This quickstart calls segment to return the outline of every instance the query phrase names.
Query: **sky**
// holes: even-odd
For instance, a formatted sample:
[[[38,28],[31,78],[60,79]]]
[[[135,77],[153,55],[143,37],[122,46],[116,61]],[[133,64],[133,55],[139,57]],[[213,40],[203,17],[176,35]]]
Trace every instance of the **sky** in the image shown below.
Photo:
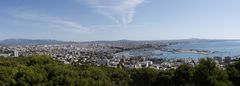
[[[240,39],[240,0],[0,0],[0,40],[13,38],[36,39],[51,39],[69,41],[82,41],[105,40],[119,40],[123,39],[134,40],[159,40],[182,39],[194,38],[215,39]]]

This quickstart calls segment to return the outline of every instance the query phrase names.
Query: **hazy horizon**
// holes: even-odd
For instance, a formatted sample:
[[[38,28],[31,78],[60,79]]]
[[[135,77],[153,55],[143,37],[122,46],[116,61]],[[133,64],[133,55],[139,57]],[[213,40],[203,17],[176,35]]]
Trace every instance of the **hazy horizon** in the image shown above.
[[[240,22],[240,10],[239,0],[202,0],[198,1],[194,0],[50,0],[43,0],[39,1],[29,0],[2,0],[0,4],[0,40],[9,39],[51,39],[65,41],[85,41],[108,40],[120,40],[124,39],[129,40],[165,40],[188,39],[194,38],[209,39],[239,39],[240,35],[240,31],[238,22]]]
[[[0,40],[0,41],[9,40],[52,40],[56,41],[71,42],[84,42],[99,41],[166,41],[170,40],[168,41],[177,40],[223,40],[236,41],[234,40],[239,41],[240,41],[240,39],[211,39],[197,38],[193,38],[179,39],[165,39],[151,40],[148,39],[144,40],[145,39],[141,40],[136,40],[126,39],[122,39],[108,40],[90,40],[84,41],[70,40],[65,40],[51,39],[35,39],[21,38],[7,38],[9,39],[4,39]]]

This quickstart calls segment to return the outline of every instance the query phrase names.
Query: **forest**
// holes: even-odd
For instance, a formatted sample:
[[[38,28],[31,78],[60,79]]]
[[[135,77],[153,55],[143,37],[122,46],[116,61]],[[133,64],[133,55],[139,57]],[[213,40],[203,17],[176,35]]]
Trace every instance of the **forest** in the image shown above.
[[[174,70],[157,70],[148,68],[136,69],[113,68],[105,67],[100,67],[87,65],[69,64],[65,64],[58,62],[54,60],[49,56],[43,55],[32,55],[34,56],[26,57],[12,58],[8,58],[0,57],[0,85],[3,86],[240,86],[240,61],[233,64],[227,66],[225,70],[218,68],[213,60],[209,58],[201,59],[199,62],[199,64],[193,67],[184,64]]]

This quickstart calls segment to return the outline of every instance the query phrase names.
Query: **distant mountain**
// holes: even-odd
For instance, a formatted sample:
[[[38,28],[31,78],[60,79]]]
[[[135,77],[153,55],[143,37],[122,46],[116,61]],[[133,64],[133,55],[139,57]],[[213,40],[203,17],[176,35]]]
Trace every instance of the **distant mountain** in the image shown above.
[[[25,39],[8,39],[0,41],[0,45],[32,45],[47,44],[57,44],[70,43],[70,42],[59,41],[55,40],[39,40]]]
[[[152,44],[167,43],[171,43],[169,42],[176,43],[184,43],[201,42],[206,42],[223,41],[232,41],[230,40],[220,40],[204,39],[193,38],[191,39],[187,39],[171,40],[149,40],[143,41],[145,40],[138,41],[128,40],[124,40],[108,41],[96,41],[80,42],[70,42],[54,40],[48,40],[42,39],[44,40],[38,39],[39,40],[27,39],[8,39],[0,41],[0,45],[35,45],[52,44],[76,44],[80,43],[87,44],[102,44],[100,43],[107,44],[114,44],[118,45],[127,44],[137,44],[135,43],[142,44]]]

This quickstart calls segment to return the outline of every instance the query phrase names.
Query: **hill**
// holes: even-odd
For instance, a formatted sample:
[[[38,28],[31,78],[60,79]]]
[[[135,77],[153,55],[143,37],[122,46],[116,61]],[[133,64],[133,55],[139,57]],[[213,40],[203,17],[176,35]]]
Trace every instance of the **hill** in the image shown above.
[[[58,44],[69,43],[71,42],[67,42],[55,40],[43,40],[37,39],[39,40],[27,39],[8,39],[0,41],[0,45],[32,45],[47,44]]]

